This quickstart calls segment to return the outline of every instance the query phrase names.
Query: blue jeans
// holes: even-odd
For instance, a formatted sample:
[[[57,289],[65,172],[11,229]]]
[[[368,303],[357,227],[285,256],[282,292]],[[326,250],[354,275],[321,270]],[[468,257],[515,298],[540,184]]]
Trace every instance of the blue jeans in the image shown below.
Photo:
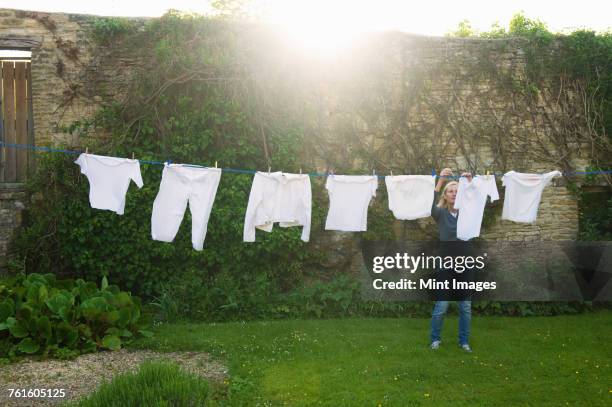
[[[471,317],[471,301],[467,300],[462,301],[457,301],[459,312],[459,336],[458,334],[459,345],[469,344],[470,325]],[[443,320],[449,305],[449,301],[436,301],[432,314],[431,325],[431,342],[441,340],[441,332],[443,324]]]

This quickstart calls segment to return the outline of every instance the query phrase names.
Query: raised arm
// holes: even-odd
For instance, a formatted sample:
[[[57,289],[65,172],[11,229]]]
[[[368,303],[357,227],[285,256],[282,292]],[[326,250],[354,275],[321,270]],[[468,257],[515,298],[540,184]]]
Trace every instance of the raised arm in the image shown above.
[[[437,183],[435,187],[435,192],[437,193],[441,192],[441,191],[448,180],[449,179],[445,177],[451,176],[453,175],[452,170],[449,168],[444,168],[440,173],[440,175]]]
[[[434,192],[434,199],[432,205],[431,212],[431,216],[437,221],[441,213],[441,209],[437,205],[441,191],[448,180],[447,176],[452,176],[453,174],[450,168],[445,168],[440,172],[440,176],[435,187]]]
[[[434,197],[431,210],[431,216],[437,221],[440,215],[441,211],[441,210],[438,206],[437,208],[437,203],[439,199],[440,192],[436,190],[434,190]]]

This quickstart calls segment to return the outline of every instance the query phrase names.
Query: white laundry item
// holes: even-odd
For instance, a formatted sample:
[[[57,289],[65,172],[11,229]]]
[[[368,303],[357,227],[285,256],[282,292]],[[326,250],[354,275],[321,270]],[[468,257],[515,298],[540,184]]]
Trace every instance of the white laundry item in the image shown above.
[[[144,185],[141,175],[139,161],[134,159],[111,157],[82,153],[75,162],[80,166],[81,173],[86,175],[90,185],[89,200],[92,208],[115,211],[118,215],[123,215],[125,206],[126,194],[131,180],[140,188]]]
[[[303,226],[301,240],[305,242],[309,241],[311,222],[312,196],[310,178],[308,174],[294,174],[278,172],[267,173],[263,172],[257,172],[254,177],[250,193],[244,224],[243,241],[248,242],[255,242],[256,228],[271,233],[275,221],[282,227]]]
[[[208,223],[221,175],[221,168],[205,168],[165,163],[159,190],[153,205],[151,224],[151,231],[152,239],[165,242],[173,242],[183,219],[188,202],[191,213],[192,221],[192,243],[195,250],[202,251]]]
[[[459,210],[457,222],[457,239],[466,241],[479,236],[486,201],[489,195],[491,202],[498,200],[499,196],[494,175],[478,175],[473,178],[471,182],[465,177],[460,177],[454,208]]]
[[[331,175],[327,177],[326,186],[329,196],[330,204],[325,226],[325,230],[352,231],[367,231],[367,216],[369,204],[372,198],[376,196],[376,191],[378,184],[378,180],[377,176]]]
[[[427,175],[399,175],[397,176],[386,176],[385,180],[388,196],[389,208],[397,219],[404,220],[412,220],[430,216],[434,198],[435,180],[435,176]]]
[[[535,222],[543,190],[551,182],[553,178],[561,176],[561,172],[557,171],[552,171],[545,174],[534,174],[520,173],[513,171],[505,173],[502,178],[502,182],[505,187],[505,193],[502,219],[511,220],[517,222],[523,222],[530,223]]]

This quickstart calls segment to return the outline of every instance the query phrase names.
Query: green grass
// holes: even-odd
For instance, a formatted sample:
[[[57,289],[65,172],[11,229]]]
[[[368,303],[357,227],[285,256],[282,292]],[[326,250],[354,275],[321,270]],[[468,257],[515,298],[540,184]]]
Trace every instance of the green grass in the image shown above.
[[[172,406],[200,406],[205,404],[208,396],[208,383],[200,378],[182,371],[178,365],[165,362],[144,362],[137,373],[125,373],[117,376],[110,383],[106,383],[89,396],[71,405],[82,407],[135,406],[159,407]]]
[[[428,349],[429,319],[376,319],[298,320],[266,322],[207,324],[168,324],[157,328],[155,337],[138,341],[135,346],[165,351],[178,350],[208,351],[225,360],[230,366],[230,383],[220,404],[239,405],[259,405],[398,406],[551,405],[609,405],[612,401],[612,311],[570,316],[520,318],[504,317],[473,317],[471,343],[474,349],[472,354],[463,353],[456,344],[457,317],[448,317],[444,326],[442,347],[438,352]]]

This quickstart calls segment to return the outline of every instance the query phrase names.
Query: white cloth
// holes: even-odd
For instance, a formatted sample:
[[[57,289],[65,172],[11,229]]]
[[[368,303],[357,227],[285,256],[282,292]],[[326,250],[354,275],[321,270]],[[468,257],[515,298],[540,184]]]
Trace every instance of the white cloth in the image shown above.
[[[412,220],[430,216],[434,198],[435,180],[435,176],[427,175],[400,175],[398,176],[386,176],[385,180],[388,196],[389,208],[397,219],[404,220]]]
[[[208,222],[216,194],[221,175],[221,168],[203,168],[187,166],[179,164],[166,164],[164,167],[159,191],[153,204],[151,224],[151,231],[152,239],[165,242],[173,242],[183,218],[188,202],[192,217],[192,243],[194,250],[202,251],[207,231]]]
[[[80,166],[81,173],[86,175],[90,185],[89,200],[92,208],[115,211],[118,215],[123,215],[124,211],[126,195],[131,179],[140,189],[143,185],[143,181],[141,175],[139,161],[131,159],[94,155],[82,153],[75,162]]]
[[[245,218],[243,234],[243,242],[254,242],[257,228],[271,233],[275,221],[282,227],[303,226],[301,240],[305,242],[309,241],[311,222],[312,196],[310,178],[308,174],[294,174],[278,172],[269,173],[265,172],[257,172],[254,177],[249,197]]]
[[[555,177],[561,176],[560,171],[552,171],[545,174],[535,174],[519,173],[511,170],[502,177],[502,182],[505,187],[505,195],[502,215],[502,219],[511,220],[517,222],[523,222],[530,223],[535,222],[543,190],[551,181]]]
[[[331,175],[327,177],[326,186],[329,196],[330,204],[325,226],[325,230],[352,231],[367,231],[367,217],[368,207],[372,197],[376,197],[376,191],[378,184],[378,180],[377,176],[360,176],[338,175]]]
[[[486,200],[489,195],[491,202],[499,199],[499,196],[494,175],[476,175],[470,183],[466,177],[460,177],[454,208],[459,210],[459,215],[457,221],[457,238],[461,240],[468,240],[479,236]]]

